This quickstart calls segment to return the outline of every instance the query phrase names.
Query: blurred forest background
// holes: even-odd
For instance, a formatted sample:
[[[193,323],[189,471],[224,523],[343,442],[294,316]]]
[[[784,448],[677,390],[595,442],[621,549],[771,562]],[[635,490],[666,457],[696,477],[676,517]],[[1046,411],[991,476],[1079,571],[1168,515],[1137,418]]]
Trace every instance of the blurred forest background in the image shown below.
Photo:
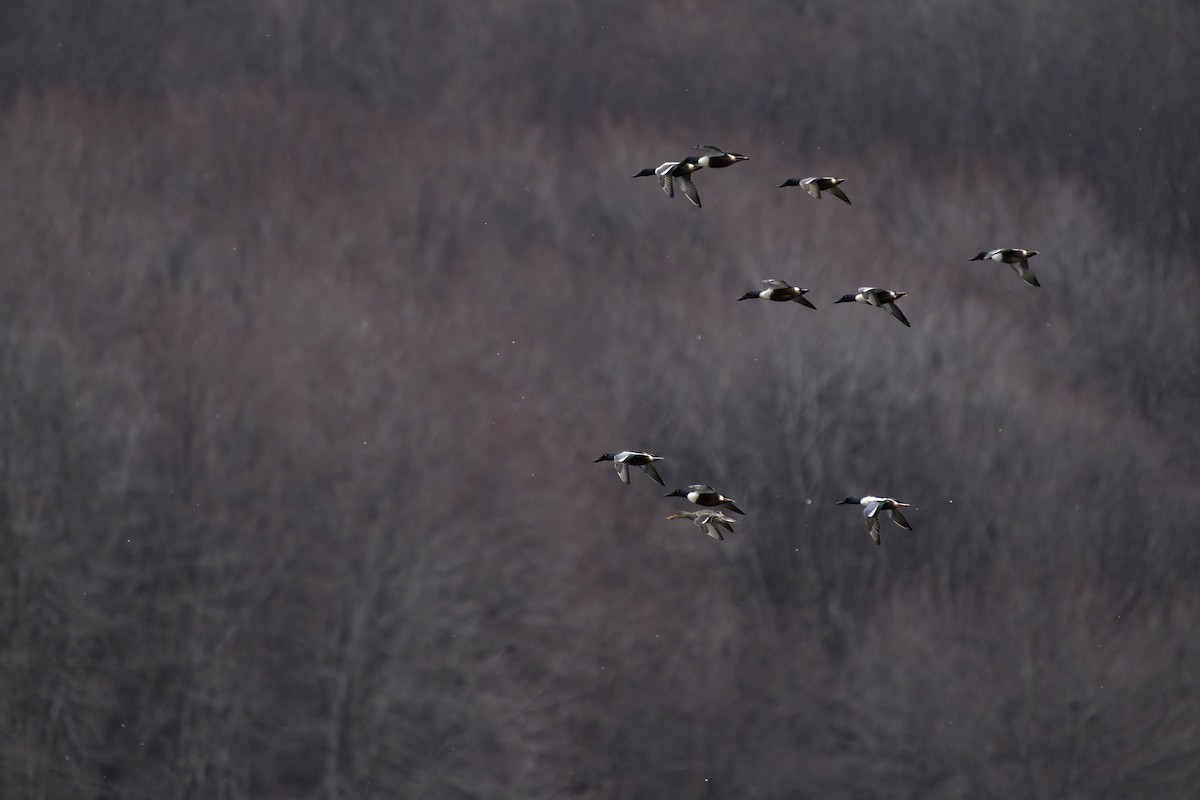
[[[178,2],[26,0],[0,10],[0,241],[0,795],[4,798],[1195,798],[1200,784],[1200,278],[1200,6],[1189,0],[837,2],[312,0]],[[703,210],[630,174],[691,153],[698,142],[747,153],[750,162],[696,174]],[[664,516],[687,506],[664,491],[710,481],[748,511],[723,543]],[[886,523],[878,549],[842,496],[869,492],[910,501],[914,534]],[[665,490],[635,470],[628,488],[595,456],[624,448],[662,453]],[[911,331],[877,310],[830,302],[863,284],[902,290]],[[770,276],[808,286],[819,310],[734,299]],[[1035,290],[1002,264],[967,262],[980,249],[1037,248]],[[844,175],[853,207],[775,185],[805,175]]]

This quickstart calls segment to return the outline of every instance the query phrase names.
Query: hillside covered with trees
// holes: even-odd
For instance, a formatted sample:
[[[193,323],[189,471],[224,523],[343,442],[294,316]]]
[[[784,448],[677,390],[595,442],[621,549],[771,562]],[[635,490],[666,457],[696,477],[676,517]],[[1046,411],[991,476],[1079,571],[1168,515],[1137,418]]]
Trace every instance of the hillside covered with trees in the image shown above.
[[[1200,783],[1200,293],[1199,6],[1192,2],[687,2],[161,2],[16,2],[0,14],[0,242],[0,798],[69,798],[1055,798],[1192,797]],[[702,210],[633,173],[696,153],[697,142],[731,148],[751,160],[695,173]],[[747,511],[722,542],[666,515],[689,506],[664,492],[709,482]],[[882,493],[911,503],[912,534],[885,522],[878,548],[843,496]],[[626,449],[658,452],[665,489],[635,469],[627,488],[598,454]],[[900,290],[911,330],[875,309],[832,302],[862,285]],[[736,298],[774,276],[806,287],[817,310]],[[975,253],[1005,245],[1036,249],[1037,289]],[[806,175],[842,175],[853,206],[777,184]]]

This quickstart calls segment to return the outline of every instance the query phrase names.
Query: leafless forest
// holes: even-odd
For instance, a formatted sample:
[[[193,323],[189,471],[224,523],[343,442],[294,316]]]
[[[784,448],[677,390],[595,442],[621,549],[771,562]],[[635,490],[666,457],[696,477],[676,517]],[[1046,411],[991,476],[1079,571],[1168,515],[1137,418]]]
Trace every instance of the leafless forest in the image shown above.
[[[265,3],[26,0],[0,10],[0,265],[0,797],[10,800],[73,798],[407,798],[435,800],[561,798],[1179,798],[1200,796],[1200,136],[1200,5],[1186,0],[648,3],[631,0],[293,0]],[[632,173],[694,152],[700,142],[749,154],[737,167],[697,172],[702,210]],[[723,543],[665,516],[688,506],[663,492],[707,481],[747,510]],[[886,523],[880,548],[842,496],[875,493],[910,501],[913,534]],[[661,453],[665,491],[636,470],[628,488],[595,456],[624,448]],[[911,330],[876,310],[831,301],[866,285],[902,290]],[[809,287],[818,310],[735,299],[771,276]],[[1036,249],[1040,290],[974,253],[1006,245]],[[806,175],[843,175],[854,206],[776,185]]]

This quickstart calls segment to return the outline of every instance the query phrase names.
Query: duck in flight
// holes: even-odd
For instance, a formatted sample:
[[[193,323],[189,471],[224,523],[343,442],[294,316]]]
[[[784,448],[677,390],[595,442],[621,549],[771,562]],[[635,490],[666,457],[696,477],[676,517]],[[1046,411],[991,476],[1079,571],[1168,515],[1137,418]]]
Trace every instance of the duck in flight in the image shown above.
[[[776,188],[792,186],[801,186],[813,197],[820,199],[823,191],[827,191],[848,204],[852,204],[849,198],[839,186],[847,179],[832,177],[808,177],[803,179],[797,178],[788,179]]]
[[[748,160],[748,156],[733,152],[709,145],[696,145],[696,149],[703,153],[697,160],[701,167],[720,168],[731,166],[741,161]]]
[[[1015,248],[1003,248],[981,252],[969,260],[972,261],[992,260],[1001,263],[1010,264],[1019,277],[1027,283],[1035,287],[1040,287],[1038,280],[1029,266],[1028,259],[1038,254],[1038,251]]]
[[[909,507],[910,504],[899,502],[892,498],[872,496],[859,497],[861,498],[849,497],[839,501],[838,505],[845,504],[858,505],[862,507],[868,531],[876,545],[881,545],[879,516],[882,514],[886,515],[899,526],[910,531],[914,530],[899,509]]]
[[[678,489],[663,496],[669,497],[674,496],[685,497],[688,501],[701,506],[718,506],[727,508],[735,513],[744,514],[742,510],[737,507],[734,500],[721,494],[709,485],[691,485],[684,489]]]
[[[859,287],[857,294],[848,294],[835,301],[835,303],[851,302],[858,302],[884,309],[906,326],[912,327],[903,313],[894,302],[908,293],[866,287]]]
[[[698,209],[702,206],[697,189],[690,176],[695,171],[702,168],[698,157],[690,156],[680,161],[671,161],[665,162],[656,168],[646,168],[632,176],[636,178],[656,175],[664,192],[670,197],[674,198],[674,186],[676,181],[685,195]]]
[[[761,281],[769,288],[759,291],[750,291],[738,298],[738,301],[759,298],[779,302],[795,302],[814,310],[817,308],[804,296],[809,290],[794,286],[778,279],[770,278]]]
[[[712,510],[704,510],[700,511],[675,512],[665,519],[672,520],[684,518],[692,520],[694,524],[710,537],[720,540],[724,539],[721,528],[733,533],[732,525],[736,520],[718,511]]]
[[[592,463],[603,461],[614,461],[615,465],[620,480],[626,484],[630,484],[629,466],[638,466],[652,479],[661,485],[665,485],[654,466],[654,462],[664,460],[664,458],[647,452],[631,451],[623,451],[616,453],[604,453]]]

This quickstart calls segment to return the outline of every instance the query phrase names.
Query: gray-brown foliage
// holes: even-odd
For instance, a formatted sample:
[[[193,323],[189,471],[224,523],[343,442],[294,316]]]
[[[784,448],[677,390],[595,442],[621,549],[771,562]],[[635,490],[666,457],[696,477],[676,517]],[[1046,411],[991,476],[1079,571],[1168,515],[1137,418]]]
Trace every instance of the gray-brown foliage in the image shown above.
[[[1197,403],[1200,391],[1195,220],[1198,10],[1191,3],[878,3],[482,3],[21,3],[0,15],[0,174],[7,189],[0,229],[0,796],[7,798],[470,797],[1182,797],[1200,785]],[[664,518],[681,505],[644,480],[625,488],[594,456],[618,448],[654,450],[668,485],[710,482],[749,512],[722,543]],[[702,211],[629,174],[690,152],[698,141],[748,153],[749,163],[697,173]],[[888,525],[879,549],[841,497],[871,491],[912,502],[913,534]],[[831,301],[863,284],[902,290],[911,331],[877,310]],[[806,286],[819,311],[734,299],[769,276]],[[783,177],[844,174],[854,207],[775,187]],[[1039,290],[973,253],[998,246],[1035,247]]]

